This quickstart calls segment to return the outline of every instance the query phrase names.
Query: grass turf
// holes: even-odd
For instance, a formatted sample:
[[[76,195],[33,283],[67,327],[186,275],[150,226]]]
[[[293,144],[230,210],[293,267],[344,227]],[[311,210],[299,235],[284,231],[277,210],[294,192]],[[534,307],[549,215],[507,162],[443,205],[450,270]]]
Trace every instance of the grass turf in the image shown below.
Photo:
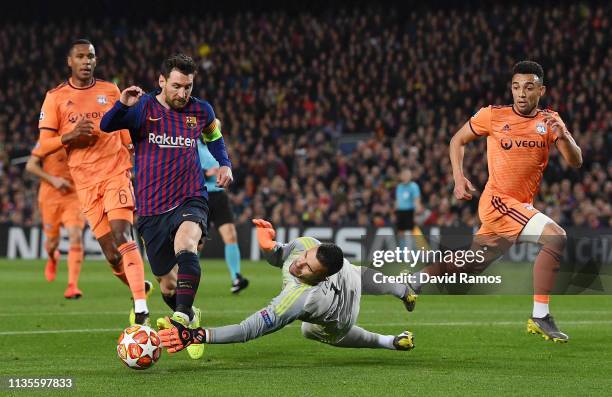
[[[358,325],[376,332],[395,335],[408,328],[416,334],[416,349],[410,352],[363,349],[340,349],[307,340],[300,335],[299,321],[276,333],[245,344],[207,346],[204,360],[192,362],[184,352],[171,356],[165,353],[154,367],[146,371],[130,371],[120,363],[115,352],[116,338],[126,325],[130,303],[128,291],[101,262],[85,261],[80,284],[85,296],[76,302],[63,299],[66,276],[65,262],[61,265],[56,282],[47,284],[43,276],[44,261],[1,261],[2,287],[0,291],[0,376],[37,377],[74,377],[76,388],[69,391],[36,391],[33,395],[57,395],[77,393],[81,395],[267,395],[316,396],[330,395],[407,396],[416,394],[433,395],[524,395],[529,394],[564,395],[608,395],[612,387],[611,368],[612,342],[612,296],[553,296],[552,308],[559,325],[573,340],[564,345],[544,341],[541,337],[525,334],[526,321],[531,309],[531,297],[527,295],[471,296],[421,296],[414,313],[408,315],[399,301],[391,297],[363,297]],[[230,295],[230,278],[223,261],[206,261],[196,304],[203,309],[204,324],[214,326],[235,323],[266,304],[279,290],[281,278],[279,271],[261,262],[243,262],[243,274],[251,280],[251,286],[239,296]],[[168,313],[157,289],[149,303],[153,319]],[[0,394],[27,395],[29,391],[10,391],[5,388]]]

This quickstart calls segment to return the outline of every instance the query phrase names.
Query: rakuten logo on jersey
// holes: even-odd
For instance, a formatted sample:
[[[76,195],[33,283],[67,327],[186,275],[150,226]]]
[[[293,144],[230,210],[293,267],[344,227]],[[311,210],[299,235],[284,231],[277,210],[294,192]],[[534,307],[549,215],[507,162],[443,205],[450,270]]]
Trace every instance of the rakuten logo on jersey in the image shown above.
[[[165,134],[160,135],[153,133],[148,133],[148,142],[156,144],[161,148],[188,148],[196,146],[196,140],[192,138],[180,136],[177,137],[169,136]]]

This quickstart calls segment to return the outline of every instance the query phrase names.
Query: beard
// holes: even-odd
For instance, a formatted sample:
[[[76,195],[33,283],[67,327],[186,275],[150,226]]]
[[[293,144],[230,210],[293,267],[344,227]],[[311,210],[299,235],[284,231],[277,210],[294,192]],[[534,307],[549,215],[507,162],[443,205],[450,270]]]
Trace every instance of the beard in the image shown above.
[[[166,96],[166,103],[174,110],[179,110],[183,108],[184,108],[187,103],[187,99],[173,99],[168,96]]]

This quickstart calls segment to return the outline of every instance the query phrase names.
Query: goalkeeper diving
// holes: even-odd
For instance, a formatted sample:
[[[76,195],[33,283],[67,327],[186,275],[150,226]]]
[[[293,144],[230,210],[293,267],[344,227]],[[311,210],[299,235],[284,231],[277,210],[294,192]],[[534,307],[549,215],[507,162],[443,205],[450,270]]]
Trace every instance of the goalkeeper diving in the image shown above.
[[[265,258],[271,265],[282,269],[283,281],[282,291],[264,308],[252,314],[239,324],[210,328],[199,328],[191,329],[169,318],[165,320],[173,326],[159,331],[162,344],[171,353],[177,352],[192,344],[221,344],[245,342],[279,330],[296,320],[302,320],[301,332],[306,338],[339,347],[360,348],[380,348],[394,350],[411,350],[414,346],[413,333],[405,331],[398,335],[383,335],[371,332],[355,325],[359,312],[361,295],[392,295],[400,299],[408,311],[413,311],[417,298],[409,286],[397,283],[375,283],[373,277],[377,272],[369,268],[354,266],[345,259],[341,250],[336,244],[322,243],[311,237],[300,237],[286,244],[274,242],[275,231],[269,221],[254,219],[259,244]]]

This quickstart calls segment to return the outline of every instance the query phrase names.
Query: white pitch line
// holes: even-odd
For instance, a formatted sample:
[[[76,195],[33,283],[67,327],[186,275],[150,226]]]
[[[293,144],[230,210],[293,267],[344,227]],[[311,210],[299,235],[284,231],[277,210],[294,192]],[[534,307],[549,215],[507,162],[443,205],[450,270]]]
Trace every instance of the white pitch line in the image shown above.
[[[430,322],[408,321],[407,322],[395,323],[362,323],[364,324],[357,323],[357,325],[372,326],[407,326],[411,327],[428,326],[455,326],[459,327],[464,326],[523,326],[524,322],[511,321],[469,322]],[[606,324],[612,324],[612,320],[586,320],[582,321],[565,321],[559,322],[559,324],[572,326]]]
[[[21,312],[17,313],[5,312],[0,312],[0,317],[23,317],[56,316],[85,316],[108,315],[126,315],[128,311],[55,311],[51,312],[48,311],[44,312]],[[209,314],[213,315],[228,314],[251,314],[257,310],[239,310],[235,309],[223,310],[210,310],[202,309],[204,315]],[[570,314],[605,314],[606,310],[563,310],[561,315]],[[456,314],[458,310],[437,310],[433,308],[428,310],[427,314]],[[494,310],[470,310],[469,314],[491,314]],[[525,314],[530,312],[523,310],[505,310],[503,314]],[[360,314],[375,314],[380,313],[380,310],[360,310]],[[402,309],[397,310],[402,314]]]
[[[0,332],[0,336],[23,335],[49,334],[77,333],[92,333],[115,332],[120,332],[123,330],[120,328],[96,328],[92,329],[78,329],[56,330],[41,330],[19,331],[12,331]]]
[[[523,322],[513,321],[470,322],[407,322],[397,323],[358,323],[357,325],[368,327],[395,326],[393,327],[408,326],[417,328],[423,326],[453,326],[457,327],[468,326],[515,326],[519,327],[523,325]],[[28,335],[45,334],[80,333],[92,333],[121,332],[122,328],[95,328],[91,329],[77,329],[55,330],[41,330],[19,331],[10,331],[0,332],[0,336]],[[584,321],[564,321],[561,325],[584,325],[607,324],[612,324],[612,320],[586,320]],[[289,324],[288,327],[297,327],[301,324]]]

